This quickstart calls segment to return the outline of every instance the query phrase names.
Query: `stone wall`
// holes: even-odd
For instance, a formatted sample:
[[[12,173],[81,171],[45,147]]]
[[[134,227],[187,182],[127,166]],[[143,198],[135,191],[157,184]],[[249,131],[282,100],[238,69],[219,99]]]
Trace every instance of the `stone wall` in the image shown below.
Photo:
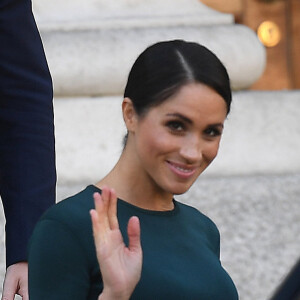
[[[262,92],[254,92],[242,91],[233,93],[232,110],[225,124],[225,128],[218,157],[205,173],[205,176],[222,176],[262,174],[277,174],[296,173],[300,172],[300,124],[299,120],[300,112],[300,91]],[[121,113],[121,96],[113,97],[91,98],[79,98],[68,100],[61,98],[55,99],[56,146],[57,152],[57,168],[60,183],[93,182],[106,174],[116,162],[122,150],[122,139],[125,134],[125,130]]]

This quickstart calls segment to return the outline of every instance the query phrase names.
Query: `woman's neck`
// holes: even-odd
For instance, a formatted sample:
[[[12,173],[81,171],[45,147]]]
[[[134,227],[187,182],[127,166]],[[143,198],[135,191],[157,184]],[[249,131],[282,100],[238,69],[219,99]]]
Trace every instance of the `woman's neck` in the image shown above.
[[[125,150],[124,150],[119,160],[112,170],[101,180],[95,185],[101,189],[104,185],[113,188],[117,192],[117,197],[129,203],[144,209],[163,211],[172,210],[174,207],[172,194],[163,190],[144,172],[140,172],[138,168],[135,168],[135,164]]]

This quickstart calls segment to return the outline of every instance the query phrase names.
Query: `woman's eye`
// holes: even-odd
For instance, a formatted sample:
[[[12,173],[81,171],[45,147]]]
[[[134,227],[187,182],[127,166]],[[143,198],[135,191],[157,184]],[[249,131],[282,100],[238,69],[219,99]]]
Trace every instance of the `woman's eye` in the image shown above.
[[[220,130],[214,128],[210,128],[206,130],[205,133],[207,135],[211,137],[220,136],[221,134]]]
[[[171,121],[167,123],[167,126],[173,131],[183,131],[184,129],[184,124],[183,126],[182,122],[175,121]]]

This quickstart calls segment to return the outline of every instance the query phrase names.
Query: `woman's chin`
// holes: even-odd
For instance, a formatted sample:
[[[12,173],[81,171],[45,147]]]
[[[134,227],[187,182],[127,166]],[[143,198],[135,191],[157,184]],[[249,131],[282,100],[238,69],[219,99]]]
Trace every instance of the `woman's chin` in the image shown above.
[[[170,189],[172,194],[175,195],[179,195],[183,194],[189,190],[192,184],[188,185],[181,185],[183,186],[177,185],[178,186],[171,188],[173,189]]]

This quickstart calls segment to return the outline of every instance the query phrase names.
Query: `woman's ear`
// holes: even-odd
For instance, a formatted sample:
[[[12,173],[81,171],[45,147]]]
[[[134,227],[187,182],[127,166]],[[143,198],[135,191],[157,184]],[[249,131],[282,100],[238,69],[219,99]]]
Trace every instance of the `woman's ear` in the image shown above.
[[[128,132],[134,132],[136,127],[137,121],[137,115],[136,113],[131,99],[126,97],[123,101],[122,103],[122,107],[123,117]]]

